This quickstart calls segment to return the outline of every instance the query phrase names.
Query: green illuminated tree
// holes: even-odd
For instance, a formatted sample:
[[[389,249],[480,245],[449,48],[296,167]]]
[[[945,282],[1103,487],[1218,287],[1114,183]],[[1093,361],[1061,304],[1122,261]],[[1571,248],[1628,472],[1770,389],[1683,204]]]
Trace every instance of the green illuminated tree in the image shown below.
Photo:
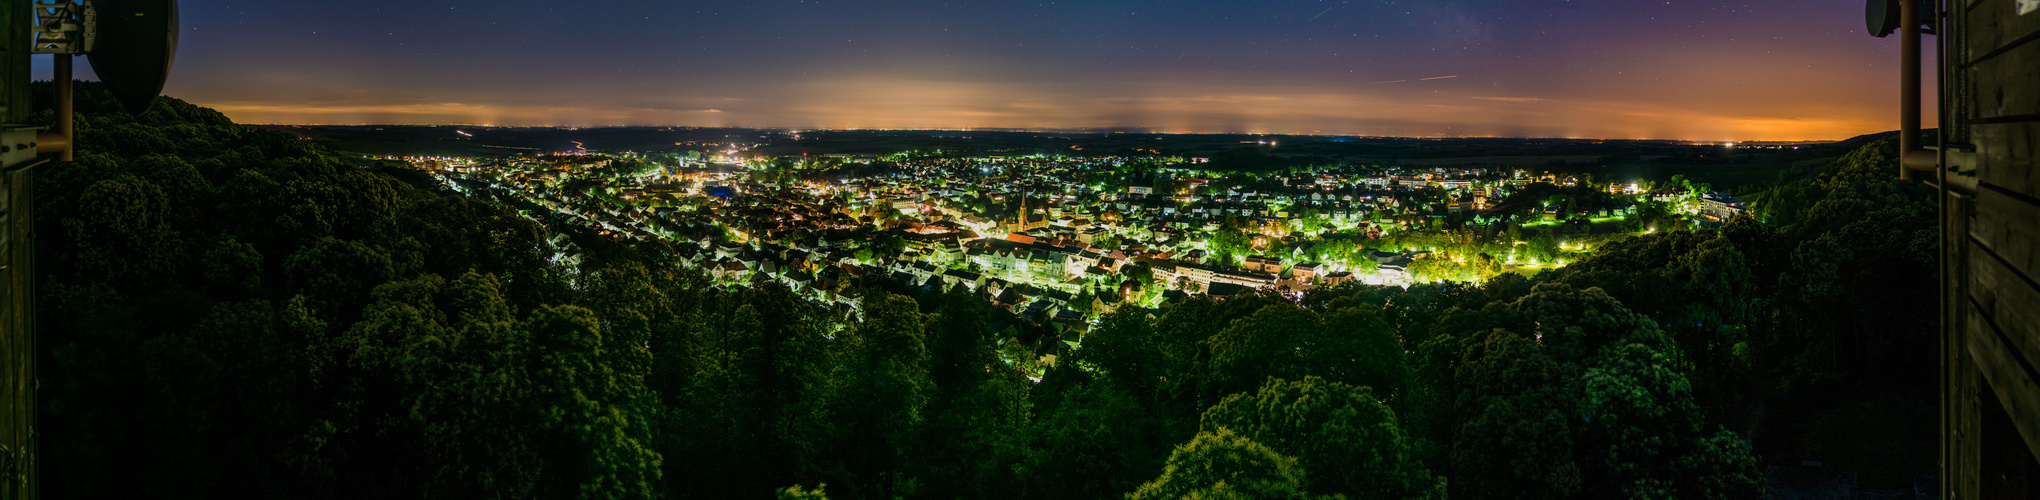
[[[1420,486],[1408,457],[1407,441],[1393,411],[1374,396],[1374,391],[1309,376],[1297,382],[1271,378],[1255,394],[1232,394],[1204,413],[1199,429],[1209,433],[1226,428],[1286,456],[1296,457],[1309,479],[1310,491],[1322,494],[1344,494],[1351,498],[1405,498]]]
[[[1161,475],[1128,494],[1128,498],[1137,500],[1191,498],[1308,498],[1304,472],[1294,458],[1286,457],[1250,439],[1223,428],[1213,431],[1201,432],[1171,454]]]
[[[889,496],[904,478],[897,476],[913,438],[926,420],[923,411],[936,389],[929,376],[928,353],[925,343],[925,316],[918,311],[918,306],[911,298],[881,293],[864,301],[864,322],[840,335],[837,341],[845,343],[841,361],[830,378],[834,386],[829,396],[828,413],[839,423],[837,439],[848,456],[840,458],[861,483],[846,487],[863,495]]]

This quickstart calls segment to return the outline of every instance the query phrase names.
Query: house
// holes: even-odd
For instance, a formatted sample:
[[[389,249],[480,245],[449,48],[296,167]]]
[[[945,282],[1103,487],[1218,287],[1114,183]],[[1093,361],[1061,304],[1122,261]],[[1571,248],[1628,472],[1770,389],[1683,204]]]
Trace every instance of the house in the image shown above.
[[[1291,268],[1294,278],[1301,281],[1309,281],[1320,275],[1322,264],[1321,263],[1303,263],[1295,265]]]
[[[1273,274],[1280,273],[1283,267],[1279,258],[1259,256],[1250,256],[1246,258],[1244,268],[1251,271],[1261,272]]]
[[[1084,314],[1075,311],[1064,309],[1056,312],[1053,317],[1054,322],[1070,330],[1083,331],[1087,329],[1088,325],[1084,320]]]
[[[951,270],[944,273],[941,277],[945,283],[952,286],[961,285],[973,290],[977,289],[984,284],[984,278],[978,274],[960,270]]]
[[[1061,306],[1049,301],[1036,301],[1027,305],[1019,314],[1022,319],[1037,324],[1042,324],[1053,319],[1057,313],[1063,310]],[[1003,304],[1009,304],[1013,303],[1006,300],[999,300]],[[1001,299],[1006,298],[1003,293]],[[1013,293],[1009,289],[1007,293]]]
[[[733,262],[723,262],[719,264],[712,269],[712,273],[716,279],[742,280],[748,278],[750,271],[749,267],[741,262]]]
[[[1076,235],[1077,240],[1087,245],[1095,245],[1097,240],[1108,233],[1104,228],[1098,227],[1091,227],[1080,231]]]
[[[1324,276],[1324,286],[1335,286],[1341,284],[1354,282],[1352,273],[1342,271],[1328,274]]]
[[[1292,279],[1278,280],[1271,288],[1279,292],[1307,292],[1316,288],[1316,286],[1299,280]]]
[[[1114,313],[1122,303],[1121,295],[1110,289],[1097,291],[1094,295],[1090,307],[1090,311],[1101,316]]]
[[[897,199],[890,202],[890,207],[903,213],[912,213],[920,210],[920,203],[910,199]]]
[[[1232,283],[1212,283],[1206,293],[1211,297],[1215,299],[1222,299],[1250,293],[1251,289],[1245,286]]]
[[[903,271],[894,271],[887,275],[886,279],[890,282],[911,287],[917,287],[921,283],[917,277],[910,273]],[[794,289],[799,291],[799,288]]]
[[[1650,199],[1654,201],[1669,203],[1679,201],[1691,193],[1684,189],[1673,188],[1668,190],[1656,191],[1649,194]]]
[[[976,232],[983,233],[989,232],[996,224],[992,220],[977,216],[973,215],[961,218],[961,224]]]
[[[1720,221],[1725,221],[1744,211],[1745,207],[1742,201],[1724,193],[1710,192],[1702,196],[1701,214],[1710,219]]]
[[[785,282],[790,288],[796,291],[805,289],[815,281],[813,276],[803,271],[796,270],[788,272],[781,276],[781,280]]]
[[[1407,269],[1409,261],[1401,261],[1403,262],[1392,264],[1382,264],[1377,267],[1377,272],[1384,276],[1394,278],[1408,277]]]

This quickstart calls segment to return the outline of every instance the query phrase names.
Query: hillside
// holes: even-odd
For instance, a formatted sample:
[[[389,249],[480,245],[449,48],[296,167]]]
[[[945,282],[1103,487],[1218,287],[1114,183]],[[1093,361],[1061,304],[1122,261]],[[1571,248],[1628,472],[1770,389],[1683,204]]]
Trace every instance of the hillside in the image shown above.
[[[377,165],[287,133],[237,126],[216,112],[167,97],[138,118],[117,111],[101,87],[79,86],[79,161],[38,170],[42,482],[51,498],[653,498],[765,498],[818,489],[835,498],[1171,498],[1190,495],[1381,498],[1714,498],[1754,496],[1766,466],[1819,457],[1886,487],[1933,468],[1932,433],[1863,445],[1841,429],[1875,432],[1900,425],[1856,414],[1930,412],[1933,365],[1933,204],[1923,188],[1896,181],[1885,140],[1816,166],[1777,202],[1799,216],[1737,219],[1718,230],[1668,231],[1608,245],[1590,260],[1535,276],[1505,275],[1482,286],[1335,287],[1294,299],[1271,294],[1178,302],[1161,311],[1122,310],[1080,338],[1056,338],[993,310],[977,291],[866,280],[846,287],[857,307],[811,304],[772,280],[714,288],[700,271],[674,265],[668,245],[612,243],[579,267],[554,263],[550,229],[501,204],[420,188]]]

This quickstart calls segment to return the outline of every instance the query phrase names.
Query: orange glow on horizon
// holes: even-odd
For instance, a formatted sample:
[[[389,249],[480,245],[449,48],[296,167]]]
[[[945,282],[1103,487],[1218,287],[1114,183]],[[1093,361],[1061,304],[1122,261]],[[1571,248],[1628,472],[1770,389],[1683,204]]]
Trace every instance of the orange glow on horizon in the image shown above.
[[[545,126],[686,126],[839,129],[1053,129],[1130,128],[1170,132],[1298,134],[1421,137],[1544,137],[1718,141],[1837,140],[1896,128],[1896,107],[1878,105],[1896,96],[1881,83],[1840,82],[1847,77],[1777,63],[1745,62],[1733,71],[1715,69],[1737,63],[1697,54],[1682,62],[1651,69],[1667,76],[1568,82],[1548,93],[1524,89],[1498,94],[1477,75],[1392,85],[1301,83],[1274,78],[1244,81],[1185,74],[1137,74],[1072,90],[1051,82],[1003,81],[994,77],[924,76],[936,72],[901,70],[844,75],[822,82],[792,82],[739,97],[667,99],[691,105],[660,107],[607,105],[599,100],[630,98],[626,92],[573,94],[558,105],[449,100],[433,103],[389,103],[367,96],[343,102],[300,101],[288,104],[250,101],[193,99],[244,123]],[[1757,78],[1766,81],[1760,94],[1736,92]]]

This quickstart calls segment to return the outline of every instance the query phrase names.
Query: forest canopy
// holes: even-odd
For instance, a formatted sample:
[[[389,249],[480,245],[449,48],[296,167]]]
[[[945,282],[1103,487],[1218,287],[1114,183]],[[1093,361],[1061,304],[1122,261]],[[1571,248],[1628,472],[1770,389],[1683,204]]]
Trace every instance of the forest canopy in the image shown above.
[[[1797,419],[1817,417],[1880,384],[1931,384],[1934,207],[1923,188],[1897,181],[1886,142],[1784,180],[1758,211],[1716,228],[1658,232],[1612,243],[1570,266],[1533,275],[1501,274],[1480,285],[1338,286],[1299,297],[1254,294],[1116,311],[1082,337],[1056,338],[993,308],[977,291],[870,280],[844,286],[856,306],[811,303],[773,279],[727,288],[675,262],[670,244],[613,241],[549,224],[494,201],[460,196],[381,162],[342,154],[287,134],[237,126],[217,112],[165,97],[139,117],[122,113],[99,85],[79,87],[79,160],[38,167],[42,484],[51,498],[143,497],[454,498],[1175,498],[1187,496],[1402,498],[1715,498],[1755,496],[1765,465],[1821,449]],[[595,251],[577,266],[556,262],[549,241],[562,234]]]

